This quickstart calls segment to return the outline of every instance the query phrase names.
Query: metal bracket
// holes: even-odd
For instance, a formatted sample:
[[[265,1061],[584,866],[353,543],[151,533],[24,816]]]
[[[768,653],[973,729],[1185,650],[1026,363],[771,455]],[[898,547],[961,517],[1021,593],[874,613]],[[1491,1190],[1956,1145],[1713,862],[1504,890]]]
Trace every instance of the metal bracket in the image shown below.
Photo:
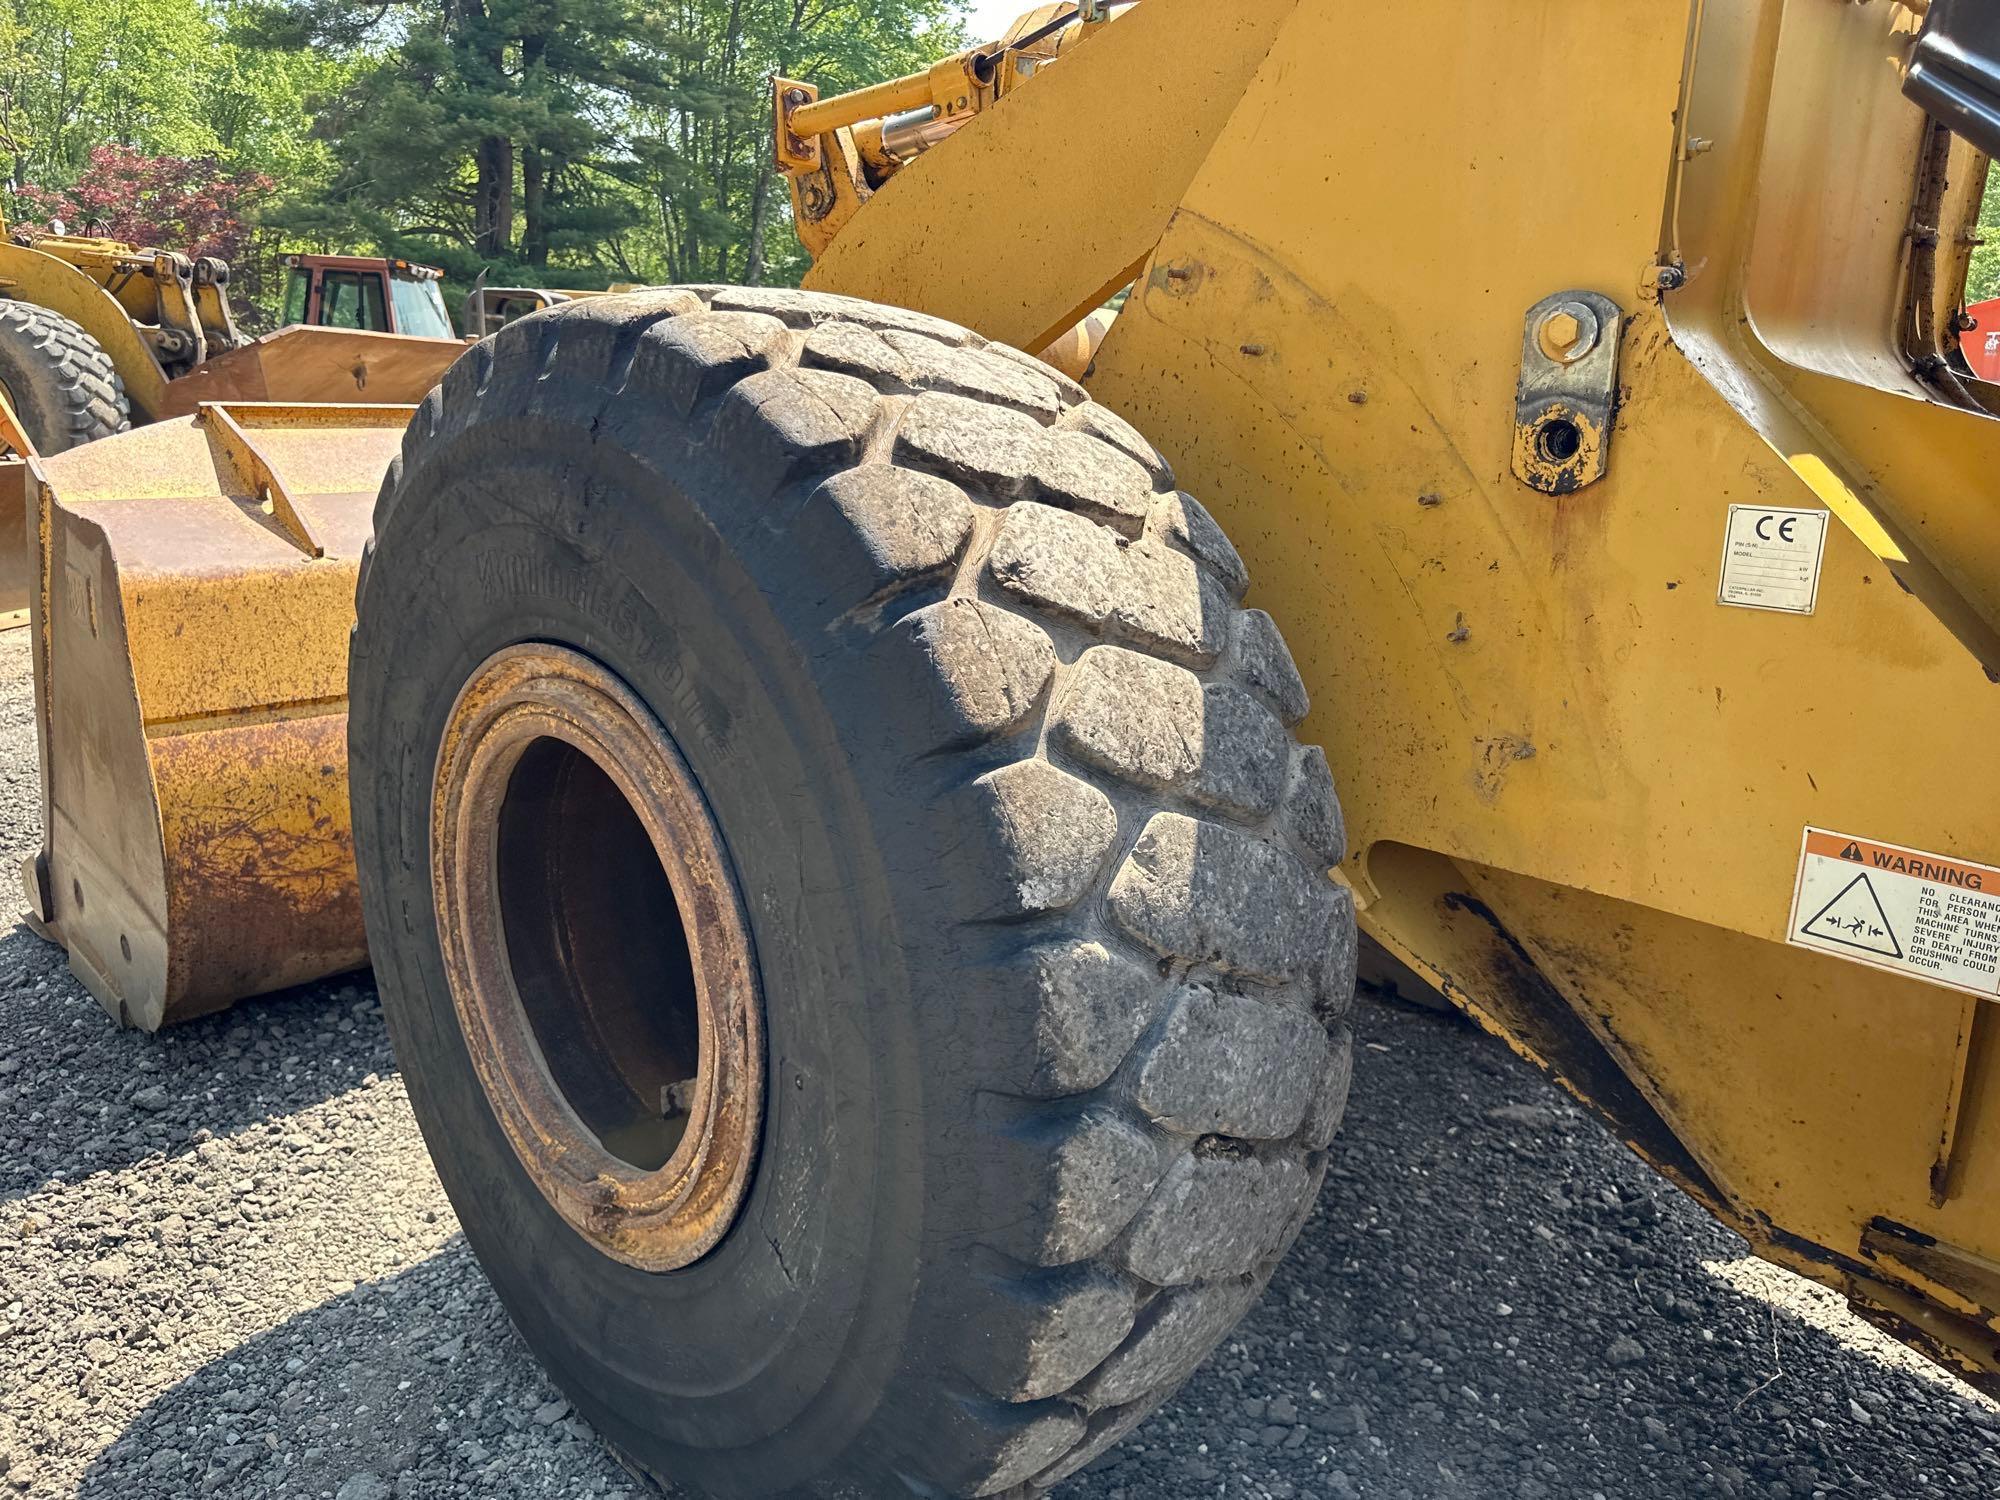
[[[817,137],[798,135],[792,128],[792,118],[797,111],[819,100],[820,91],[817,86],[773,75],[771,82],[774,93],[776,159],[781,169],[789,175],[815,171],[822,167],[822,151]]]
[[[1513,469],[1519,480],[1551,496],[1573,493],[1601,478],[1606,472],[1618,391],[1618,368],[1622,310],[1611,299],[1591,291],[1564,291],[1539,301],[1527,314],[1517,395]]]
[[[277,471],[227,406],[217,403],[200,403],[197,408],[197,422],[206,428],[211,446],[247,493],[250,502],[269,519],[268,528],[299,548],[309,558],[323,558],[324,548],[298,510],[294,498]]]

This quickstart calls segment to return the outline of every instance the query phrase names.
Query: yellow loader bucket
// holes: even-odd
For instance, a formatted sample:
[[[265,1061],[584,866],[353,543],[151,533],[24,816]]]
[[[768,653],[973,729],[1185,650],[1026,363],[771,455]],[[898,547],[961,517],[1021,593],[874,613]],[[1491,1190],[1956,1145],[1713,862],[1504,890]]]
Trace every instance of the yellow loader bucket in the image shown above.
[[[45,845],[24,867],[32,922],[68,950],[72,969],[119,1022],[151,1030],[268,991],[365,964],[366,947],[353,863],[347,783],[346,656],[358,567],[378,489],[412,407],[220,404],[20,467],[38,552],[31,606]]]

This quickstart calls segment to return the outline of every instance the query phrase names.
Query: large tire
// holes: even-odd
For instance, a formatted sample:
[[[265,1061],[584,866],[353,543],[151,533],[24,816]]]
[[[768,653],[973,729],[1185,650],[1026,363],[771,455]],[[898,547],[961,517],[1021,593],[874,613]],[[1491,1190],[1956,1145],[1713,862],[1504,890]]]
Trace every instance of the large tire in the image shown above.
[[[102,346],[82,326],[47,308],[16,300],[0,300],[0,380],[31,442],[42,455],[52,455],[130,428],[130,409],[123,383]]]
[[[1269,616],[1237,605],[1247,583],[1238,555],[1149,444],[1048,366],[932,318],[823,294],[706,288],[596,298],[526,318],[467,353],[420,408],[382,489],[360,587],[350,676],[353,823],[372,953],[415,1111],[468,1239],[525,1337],[581,1412],[639,1469],[718,1494],[1031,1495],[1082,1467],[1164,1400],[1255,1301],[1312,1207],[1347,1093],[1355,941],[1351,902],[1326,874],[1345,836],[1324,756],[1292,741],[1307,697]],[[431,879],[434,770],[455,697],[485,660],[520,641],[587,651],[657,716],[700,785],[740,886],[762,988],[768,1085],[760,1156],[745,1205],[719,1246],[686,1269],[650,1273],[601,1254],[549,1206],[496,1124],[451,997]]]

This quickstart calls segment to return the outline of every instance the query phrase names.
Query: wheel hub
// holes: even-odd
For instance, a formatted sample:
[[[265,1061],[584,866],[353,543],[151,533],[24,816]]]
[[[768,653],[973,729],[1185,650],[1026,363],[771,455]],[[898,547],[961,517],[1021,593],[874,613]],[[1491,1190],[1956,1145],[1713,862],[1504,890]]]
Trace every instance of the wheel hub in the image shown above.
[[[612,672],[567,647],[535,644],[506,648],[477,669],[457,696],[439,753],[432,805],[432,879],[447,977],[468,1049],[490,1106],[530,1179],[569,1224],[608,1256],[652,1272],[683,1268],[714,1248],[732,1223],[749,1185],[762,1120],[764,1076],[761,1004],[746,923],[726,849],[695,778],[661,724]]]

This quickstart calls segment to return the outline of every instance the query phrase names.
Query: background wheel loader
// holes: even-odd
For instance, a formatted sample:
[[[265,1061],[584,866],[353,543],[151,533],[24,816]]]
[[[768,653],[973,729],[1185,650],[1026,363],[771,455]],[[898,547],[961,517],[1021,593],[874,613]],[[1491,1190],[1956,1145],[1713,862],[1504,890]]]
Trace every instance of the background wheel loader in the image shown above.
[[[239,331],[228,298],[229,266],[215,257],[198,258],[101,239],[19,230],[0,241],[0,450],[10,456],[59,453],[139,425],[195,411],[204,401],[383,404],[412,402],[432,386],[461,349],[444,308],[435,269],[377,258],[300,255],[289,257],[284,327],[259,339]],[[0,514],[0,622],[18,623],[27,608],[34,567],[25,512],[9,505]],[[0,457],[0,485],[11,491],[27,477]]]
[[[290,257],[285,326],[259,340],[242,334],[228,299],[229,266],[222,261],[96,238],[17,230],[0,248],[0,381],[19,430],[0,434],[12,449],[52,454],[137,424],[191,412],[201,400],[409,402],[431,386],[457,353],[437,288],[435,271],[404,262],[350,257]],[[351,314],[336,315],[342,296],[354,304]]]
[[[283,326],[314,325],[449,340],[457,338],[441,294],[442,271],[400,259],[314,254],[287,255],[287,281],[280,320]]]
[[[1355,922],[1603,1115],[1634,1149],[1753,1244],[1988,1390],[2000,1389],[1999,805],[1987,773],[2000,724],[1999,396],[1957,351],[1964,268],[2000,117],[1995,42],[1971,7],[1738,0],[1661,4],[1144,0],[1049,6],[925,75],[836,100],[779,80],[776,146],[815,267],[803,292],[700,286],[579,300],[515,322],[468,352],[414,410],[220,404],[40,461],[27,472],[40,558],[34,625],[47,843],[26,872],[34,918],[118,1019],[146,1028],[372,958],[414,1107],[467,1236],[531,1346],[633,1466],[720,1494],[1027,1495],[1053,1486],[1146,1417],[1246,1310],[1310,1212],[1347,1093]],[[1081,384],[1020,353],[1069,335],[1090,352]],[[1116,323],[1074,331],[1127,286]]]

